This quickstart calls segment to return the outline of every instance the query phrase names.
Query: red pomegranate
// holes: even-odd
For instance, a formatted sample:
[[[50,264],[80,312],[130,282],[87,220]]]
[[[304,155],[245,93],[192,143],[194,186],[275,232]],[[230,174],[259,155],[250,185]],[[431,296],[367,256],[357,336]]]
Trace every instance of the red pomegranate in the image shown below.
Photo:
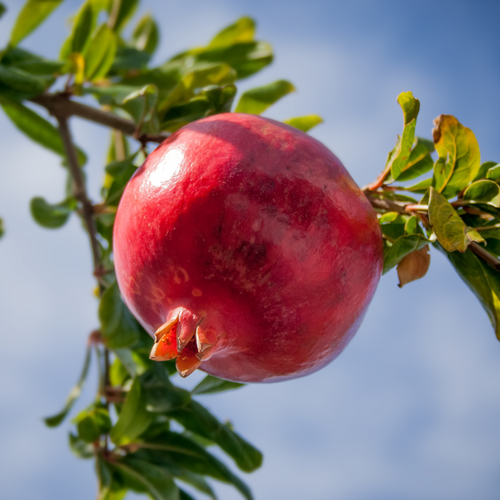
[[[127,305],[143,326],[156,339],[150,357],[159,361],[175,358],[179,373],[185,377],[199,367],[213,376],[241,382],[269,382],[302,376],[317,370],[333,360],[344,348],[358,329],[381,275],[383,257],[381,232],[373,209],[338,159],[320,142],[288,125],[254,115],[230,113],[208,117],[185,126],[160,145],[137,171],[127,186],[118,209],[114,231],[114,256],[119,287]]]

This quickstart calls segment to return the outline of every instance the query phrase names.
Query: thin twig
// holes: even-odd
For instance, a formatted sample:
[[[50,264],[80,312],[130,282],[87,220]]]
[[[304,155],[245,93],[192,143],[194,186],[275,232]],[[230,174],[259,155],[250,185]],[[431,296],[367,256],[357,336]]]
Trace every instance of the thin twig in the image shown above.
[[[486,250],[476,242],[471,242],[469,246],[472,252],[482,259],[493,268],[498,271],[500,271],[500,260]]]
[[[43,94],[30,100],[44,107],[55,117],[69,118],[71,116],[76,116],[120,131],[128,135],[135,136],[137,128],[134,122],[123,118],[113,113],[108,112],[71,100],[66,93],[61,93],[57,94]],[[158,134],[143,134],[136,138],[143,143],[150,142],[161,143],[172,134],[168,132],[162,132]]]
[[[93,214],[93,207],[91,202],[88,197],[82,172],[78,162],[77,151],[72,140],[70,129],[69,129],[67,117],[56,114],[55,116],[58,122],[60,134],[63,142],[74,187],[74,196],[80,203],[82,207],[81,214],[89,236],[91,245],[93,261],[94,272],[97,272],[101,266],[101,260],[99,243],[96,236],[97,231]]]

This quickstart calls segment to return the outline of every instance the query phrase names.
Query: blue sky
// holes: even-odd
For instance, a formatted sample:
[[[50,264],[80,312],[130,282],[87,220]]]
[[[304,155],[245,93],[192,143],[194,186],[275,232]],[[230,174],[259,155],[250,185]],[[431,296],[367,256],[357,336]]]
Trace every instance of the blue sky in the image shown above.
[[[258,499],[373,500],[439,500],[498,499],[500,487],[500,345],[482,308],[442,256],[433,251],[429,276],[400,290],[394,271],[383,278],[362,327],[348,348],[334,363],[310,377],[278,384],[249,386],[234,393],[203,397],[203,403],[222,419],[229,418],[238,430],[265,453],[264,468],[246,478]],[[376,178],[403,124],[396,96],[410,89],[422,103],[416,133],[430,138],[433,119],[441,113],[452,114],[477,134],[483,161],[500,160],[499,121],[500,117],[498,27],[500,8],[497,2],[315,1],[271,1],[207,0],[176,2],[143,1],[142,11],[152,10],[164,34],[156,61],[191,46],[205,43],[217,30],[244,14],[257,19],[259,36],[273,44],[277,56],[274,65],[240,85],[241,90],[283,77],[293,82],[298,90],[265,113],[278,120],[309,113],[320,114],[326,121],[311,133],[338,155],[360,186]],[[3,341],[0,356],[0,479],[3,497],[13,500],[95,499],[95,482],[91,465],[72,457],[66,443],[67,425],[55,430],[45,429],[40,418],[59,409],[80,370],[86,336],[97,325],[90,254],[85,236],[76,219],[59,231],[44,230],[31,221],[29,199],[41,195],[52,201],[60,201],[65,180],[57,157],[26,141],[0,112],[2,158],[0,174],[0,213],[8,229],[0,244],[0,327]],[[91,196],[97,201],[107,137],[102,130],[75,120],[72,125],[78,143],[90,154],[88,174]],[[66,1],[45,27],[25,41],[26,48],[53,57],[66,34],[64,23],[79,3]],[[0,22],[0,45],[4,45],[21,1],[7,0],[8,12]],[[223,486],[216,488],[222,500],[238,498],[234,490]],[[93,396],[96,380],[90,378],[80,406]],[[191,386],[199,379],[195,377],[180,383]]]

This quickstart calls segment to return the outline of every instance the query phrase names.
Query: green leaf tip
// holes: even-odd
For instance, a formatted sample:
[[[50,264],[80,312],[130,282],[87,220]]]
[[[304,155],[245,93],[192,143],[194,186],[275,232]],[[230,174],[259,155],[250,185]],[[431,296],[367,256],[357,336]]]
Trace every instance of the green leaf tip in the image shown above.
[[[317,115],[307,115],[305,116],[297,117],[284,120],[284,124],[285,123],[294,127],[304,132],[307,132],[319,124],[323,123],[323,119]]]
[[[28,0],[21,10],[17,18],[13,29],[11,33],[10,42],[10,46],[15,46],[18,44],[44,22],[47,17],[61,4],[63,0]]]
[[[284,80],[278,80],[267,85],[251,89],[243,93],[234,112],[254,114],[258,115],[265,111],[269,107],[288,94],[296,90],[294,86],[288,81]]]

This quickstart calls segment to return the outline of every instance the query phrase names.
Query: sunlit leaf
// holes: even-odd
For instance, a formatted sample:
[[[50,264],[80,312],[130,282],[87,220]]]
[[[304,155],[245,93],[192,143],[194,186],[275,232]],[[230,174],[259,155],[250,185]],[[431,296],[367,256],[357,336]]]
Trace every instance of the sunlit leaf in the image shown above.
[[[89,44],[91,35],[95,25],[96,17],[94,14],[94,9],[91,2],[87,1],[82,7],[75,18],[71,35],[71,52],[78,53],[84,53]]]
[[[159,42],[159,30],[156,22],[151,15],[147,14],[139,20],[132,34],[132,43],[137,50],[146,52],[150,54],[154,54]]]
[[[500,164],[495,164],[495,162],[487,162],[480,167],[484,165],[489,169],[487,169],[486,178],[489,179],[496,181],[500,180]]]
[[[242,17],[232,24],[220,31],[212,40],[207,47],[212,48],[221,47],[237,43],[253,41],[255,32],[255,21],[249,17]]]
[[[442,194],[432,187],[430,188],[429,213],[429,220],[440,244],[449,252],[459,251],[464,253],[471,241],[483,241],[480,235],[473,228],[467,227],[455,210]]]
[[[310,130],[314,127],[323,122],[323,120],[320,116],[316,115],[306,115],[306,116],[291,118],[283,121],[285,123],[294,127],[304,132],[308,132]]]
[[[279,80],[264,86],[251,89],[243,93],[236,107],[235,112],[243,113],[247,113],[259,115],[263,112],[270,106],[286,95],[296,90],[295,87],[289,82],[285,80]]]
[[[30,205],[31,214],[37,223],[46,228],[54,229],[62,227],[67,221],[71,213],[75,210],[77,203],[74,198],[69,198],[58,204],[50,204],[40,197],[36,197],[31,200]]]
[[[111,6],[109,18],[109,26],[116,32],[120,32],[123,28],[128,22],[135,12],[139,4],[139,0],[113,0],[110,4]]]
[[[206,63],[208,64],[198,65],[196,69],[185,74],[180,81],[165,98],[159,103],[159,110],[164,113],[172,106],[181,104],[190,100],[195,94],[195,89],[212,85],[220,85],[233,83],[236,77],[234,70],[228,65],[224,63]]]
[[[245,384],[233,382],[225,380],[220,379],[211,375],[207,375],[191,392],[195,395],[216,393],[240,388],[244,386]]]
[[[426,192],[432,184],[432,178],[430,178],[422,181],[412,186],[405,187],[405,190],[412,192],[418,193],[422,194]]]
[[[13,29],[11,33],[10,42],[12,46],[16,45],[31,33],[61,4],[63,0],[28,0],[23,7],[17,18]]]
[[[111,67],[115,58],[117,47],[117,41],[114,33],[106,24],[102,24],[90,42],[88,51],[85,57],[85,76],[87,80],[99,80],[105,76]]]
[[[0,239],[4,234],[4,224],[2,219],[0,217]]]
[[[68,414],[81,393],[83,388],[90,364],[91,354],[91,346],[88,344],[86,352],[83,369],[77,384],[71,390],[64,407],[58,414],[44,419],[45,424],[49,427],[56,427],[63,421]]]
[[[440,115],[434,122],[433,137],[436,149],[439,155],[439,159],[435,167],[435,180],[434,187],[446,198],[452,198],[473,181],[478,173],[480,166],[480,153],[477,141],[472,131],[459,123],[457,119],[450,115]]]
[[[500,207],[500,188],[497,183],[490,180],[478,180],[480,181],[473,182],[465,191],[463,195],[463,200],[471,200],[489,204],[496,207]]]
[[[110,435],[111,440],[116,444],[123,445],[131,442],[143,433],[149,426],[153,419],[153,415],[146,410],[146,397],[137,377],[133,382],[127,396],[120,413],[118,420],[111,430]]]
[[[118,286],[116,283],[106,290],[101,299],[98,312],[101,325],[101,332],[105,343],[111,348],[116,348],[127,347],[134,344],[138,340],[140,333],[140,328],[136,321],[122,300],[119,291]]]
[[[420,101],[414,98],[411,92],[404,92],[399,95],[397,100],[403,110],[404,126],[402,135],[398,140],[397,144],[390,156],[389,162],[391,171],[392,178],[396,180],[400,176],[409,160],[412,147],[414,142],[416,122],[420,107]]]
[[[494,167],[494,166],[498,163],[490,161],[492,162],[485,162],[481,164],[477,174],[476,175],[476,176],[473,181],[479,180],[485,178],[487,178],[487,173],[490,168]]]

